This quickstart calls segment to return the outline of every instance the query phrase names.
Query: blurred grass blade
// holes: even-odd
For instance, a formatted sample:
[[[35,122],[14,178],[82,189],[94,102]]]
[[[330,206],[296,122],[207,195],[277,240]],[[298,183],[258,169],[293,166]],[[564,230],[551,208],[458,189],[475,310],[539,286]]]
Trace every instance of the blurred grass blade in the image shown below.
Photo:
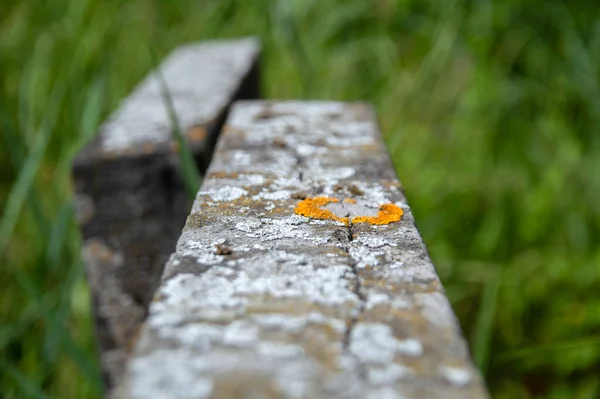
[[[69,187],[73,160],[79,150],[92,139],[97,131],[105,107],[106,87],[107,83],[106,70],[106,65],[99,76],[95,78],[86,90],[85,96],[83,102],[83,110],[80,115],[79,127],[77,139],[74,143],[65,143],[59,161],[54,170],[54,174],[59,185],[57,192],[62,193],[72,192]],[[60,227],[53,225],[48,229],[56,230],[65,227],[68,221],[59,217],[55,219],[55,223],[63,223]],[[59,213],[67,210],[61,209]],[[68,205],[73,207],[73,204]]]
[[[13,166],[15,170],[20,171],[26,158],[26,154],[24,141],[24,137],[19,135],[15,125],[6,114],[0,112],[0,117],[3,122],[3,126],[0,130],[0,138],[4,144],[3,148],[6,148]],[[48,229],[47,219],[40,202],[40,197],[37,191],[37,187],[32,187],[33,195],[28,198],[36,224],[42,235],[46,236]]]
[[[44,297],[26,272],[18,268],[13,270],[16,280],[38,310],[44,322],[45,327],[44,341],[46,360],[54,363],[59,352],[58,344],[65,349],[70,358],[76,363],[94,389],[100,389],[100,377],[97,367],[86,353],[74,343],[70,333],[65,326],[69,310],[69,300],[73,285],[81,276],[83,272],[83,267],[71,267],[69,273],[61,290],[57,291],[58,298],[45,296]],[[52,310],[53,306],[58,300],[59,310]]]
[[[0,326],[0,350],[2,350],[5,346],[9,344],[14,340],[21,337],[21,336],[26,330],[31,328],[32,324],[36,321],[38,316],[38,312],[34,310],[32,312],[31,308],[20,313],[19,318],[16,322],[12,323],[6,323]]]
[[[44,97],[42,93],[49,92],[49,80],[44,78],[47,67],[55,42],[54,38],[49,35],[43,35],[36,42],[30,58],[24,67],[23,73],[23,77],[20,81],[18,99],[18,111],[19,125],[25,147],[30,148],[32,141],[35,141],[35,122],[36,112],[40,107],[41,100],[43,101]]]
[[[20,388],[25,395],[25,397],[29,397],[39,399],[47,399],[47,397],[36,385],[32,384],[32,380],[25,375],[21,373],[18,369],[11,365],[7,363],[2,359],[0,357],[0,371],[5,375],[11,378]]]
[[[536,355],[543,353],[547,354],[553,352],[558,352],[579,349],[586,347],[600,347],[600,336],[594,336],[581,339],[544,345],[534,346],[511,350],[499,355],[497,361],[499,363],[504,363],[516,360],[516,359],[529,356]]]
[[[50,235],[49,234],[45,260],[47,265],[49,265],[51,269],[55,269],[60,264],[62,259],[61,257],[69,225],[74,215],[73,201],[63,203],[60,209],[51,228]]]
[[[80,128],[79,144],[76,149],[78,149],[92,139],[97,130],[104,107],[105,97],[105,88],[107,84],[106,72],[104,70],[100,77],[95,79],[87,91],[87,96],[81,119]]]
[[[76,284],[82,280],[84,275],[84,267],[79,258],[77,258],[70,269],[64,281],[65,289],[60,291],[60,298],[59,309],[55,317],[50,320],[55,324],[53,326],[59,335],[62,345],[73,361],[77,364],[90,385],[95,391],[100,392],[102,389],[101,377],[97,358],[92,356],[87,352],[75,343],[68,331],[64,327],[67,323],[71,310],[72,302],[72,294]],[[70,237],[74,237],[78,236],[78,230],[73,218],[69,218],[68,232]],[[71,243],[77,239],[72,238]]]
[[[201,185],[201,179],[194,158],[193,154],[186,140],[180,127],[175,108],[166,82],[160,70],[154,53],[149,48],[150,58],[152,63],[152,67],[155,72],[155,76],[158,82],[163,100],[172,126],[172,132],[178,144],[179,149],[180,169],[186,190],[191,199],[195,198]]]
[[[498,272],[497,275],[489,279],[485,284],[483,290],[476,322],[473,349],[473,354],[476,364],[481,371],[482,375],[486,375],[489,357],[493,327],[498,297],[502,279],[502,272]]]
[[[296,64],[297,70],[302,80],[302,92],[304,98],[308,98],[312,87],[313,66],[302,41],[302,36],[295,17],[291,9],[291,2],[279,0],[272,9],[272,18],[275,22],[277,27],[282,34],[286,47],[291,49]]]
[[[22,209],[25,201],[34,183],[35,177],[44,158],[47,146],[56,124],[58,117],[59,109],[67,86],[63,84],[54,90],[51,96],[48,110],[39,129],[33,146],[29,154],[20,171],[15,183],[10,191],[0,224],[0,253],[4,253]]]

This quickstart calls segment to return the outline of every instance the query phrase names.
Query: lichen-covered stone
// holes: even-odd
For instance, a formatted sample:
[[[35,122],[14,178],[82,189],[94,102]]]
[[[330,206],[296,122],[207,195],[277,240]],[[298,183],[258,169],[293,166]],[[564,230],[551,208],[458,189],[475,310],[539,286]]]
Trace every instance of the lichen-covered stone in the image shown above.
[[[159,71],[163,78],[174,108],[178,122],[191,141],[205,141],[207,131],[201,127],[215,121],[229,105],[253,66],[259,52],[260,44],[254,37],[234,40],[215,40],[179,46],[159,67]],[[168,112],[157,73],[151,73],[143,80],[103,126],[100,136],[102,150],[111,154],[144,150],[144,146],[162,144],[170,141],[173,128]]]
[[[149,315],[129,364],[126,382],[122,389],[123,398],[422,398],[479,399],[488,397],[479,374],[472,364],[454,315],[424,245],[380,137],[372,110],[366,105],[329,102],[240,102],[234,107],[188,221],[149,310]],[[322,203],[330,217],[316,218],[296,214],[297,205],[308,198],[332,198]],[[372,223],[385,204],[402,208],[400,220],[386,220],[387,224]],[[360,223],[351,223],[355,217],[365,217]]]
[[[103,373],[108,390],[121,379],[128,350],[147,312],[148,305],[158,285],[165,264],[174,249],[191,206],[178,171],[178,156],[172,135],[173,127],[156,76],[153,72],[134,91],[101,128],[96,138],[78,155],[73,169],[80,225],[85,241],[84,256],[93,298],[93,308]],[[175,50],[159,68],[170,93],[179,126],[185,135],[200,168],[205,168],[229,106],[236,99],[258,97],[257,62],[260,48],[257,39],[247,38],[235,40],[219,40],[186,45]]]

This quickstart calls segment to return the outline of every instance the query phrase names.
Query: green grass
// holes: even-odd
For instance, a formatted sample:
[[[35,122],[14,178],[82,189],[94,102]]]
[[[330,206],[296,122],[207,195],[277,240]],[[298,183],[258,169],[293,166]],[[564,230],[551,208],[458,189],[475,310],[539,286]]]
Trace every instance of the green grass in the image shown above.
[[[564,1],[368,0],[243,1],[3,0],[0,6],[0,286],[0,396],[7,398],[98,398],[100,391],[86,286],[79,258],[80,239],[74,222],[69,167],[75,153],[95,133],[98,124],[152,67],[148,47],[160,58],[183,41],[256,34],[265,45],[262,67],[264,95],[270,98],[364,99],[375,103],[387,143],[420,228],[492,394],[498,398],[600,398],[600,146],[600,20],[592,3]]]

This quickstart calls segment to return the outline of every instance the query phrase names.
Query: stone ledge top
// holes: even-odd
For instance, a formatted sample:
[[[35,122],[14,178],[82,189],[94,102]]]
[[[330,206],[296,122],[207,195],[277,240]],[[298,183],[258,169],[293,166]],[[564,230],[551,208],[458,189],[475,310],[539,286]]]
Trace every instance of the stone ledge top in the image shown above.
[[[215,123],[223,114],[234,99],[235,94],[257,61],[260,50],[260,43],[255,37],[237,39],[205,41],[181,46],[174,50],[159,67],[169,92],[180,127],[191,143],[203,141],[206,137],[206,126]],[[153,152],[156,146],[171,142],[172,124],[156,71],[148,75],[121,104],[120,106],[101,127],[99,136],[90,152],[82,155],[101,154],[110,157]]]
[[[163,281],[150,308],[148,318],[132,356],[122,395],[126,398],[265,398],[480,399],[488,397],[479,373],[473,365],[456,320],[415,223],[380,136],[372,109],[368,105],[328,102],[237,102],[220,139],[215,155],[174,254],[166,266]],[[299,204],[311,200],[312,212],[304,212]],[[377,219],[378,214],[386,210],[395,217]]]

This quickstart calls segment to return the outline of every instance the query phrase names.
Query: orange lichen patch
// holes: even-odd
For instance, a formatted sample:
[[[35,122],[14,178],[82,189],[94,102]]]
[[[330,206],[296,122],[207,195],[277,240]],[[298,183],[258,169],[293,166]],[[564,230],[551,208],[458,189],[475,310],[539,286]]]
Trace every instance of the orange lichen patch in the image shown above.
[[[201,141],[206,139],[207,135],[206,129],[202,126],[198,125],[192,127],[187,130],[186,135],[190,140],[195,141]]]
[[[348,224],[350,219],[346,217],[339,217],[329,210],[321,208],[330,203],[336,203],[340,201],[336,198],[324,197],[315,197],[313,198],[307,198],[299,202],[294,210],[296,214],[312,218],[332,220]],[[357,216],[352,219],[352,223],[367,223],[377,225],[383,225],[399,221],[403,213],[403,209],[391,203],[380,206],[377,216]],[[345,199],[344,202],[350,204],[356,204],[356,199]]]
[[[233,137],[240,138],[240,139],[246,137],[246,133],[245,130],[233,127],[229,125],[227,125],[222,128],[220,135],[222,136],[226,134],[228,138],[229,137]]]
[[[367,223],[379,225],[387,224],[399,221],[403,213],[403,209],[391,203],[389,204],[385,204],[380,206],[379,210],[378,215],[373,217],[361,216],[355,217],[352,219],[352,223]]]
[[[171,141],[169,144],[171,152],[178,153],[180,148],[179,143],[175,142],[176,141]]]
[[[216,171],[218,172],[212,172],[207,174],[206,177],[207,179],[211,178],[224,179],[236,179],[239,177],[240,173],[235,172],[231,173],[220,171]]]
[[[155,152],[156,151],[156,147],[154,144],[150,143],[143,143],[141,147],[143,153],[146,154],[151,154]]]
[[[312,218],[321,219],[328,219],[348,224],[348,217],[341,218],[337,216],[329,210],[320,208],[329,203],[336,203],[340,201],[336,198],[324,197],[315,197],[313,198],[308,198],[298,203],[295,209],[296,214]]]

